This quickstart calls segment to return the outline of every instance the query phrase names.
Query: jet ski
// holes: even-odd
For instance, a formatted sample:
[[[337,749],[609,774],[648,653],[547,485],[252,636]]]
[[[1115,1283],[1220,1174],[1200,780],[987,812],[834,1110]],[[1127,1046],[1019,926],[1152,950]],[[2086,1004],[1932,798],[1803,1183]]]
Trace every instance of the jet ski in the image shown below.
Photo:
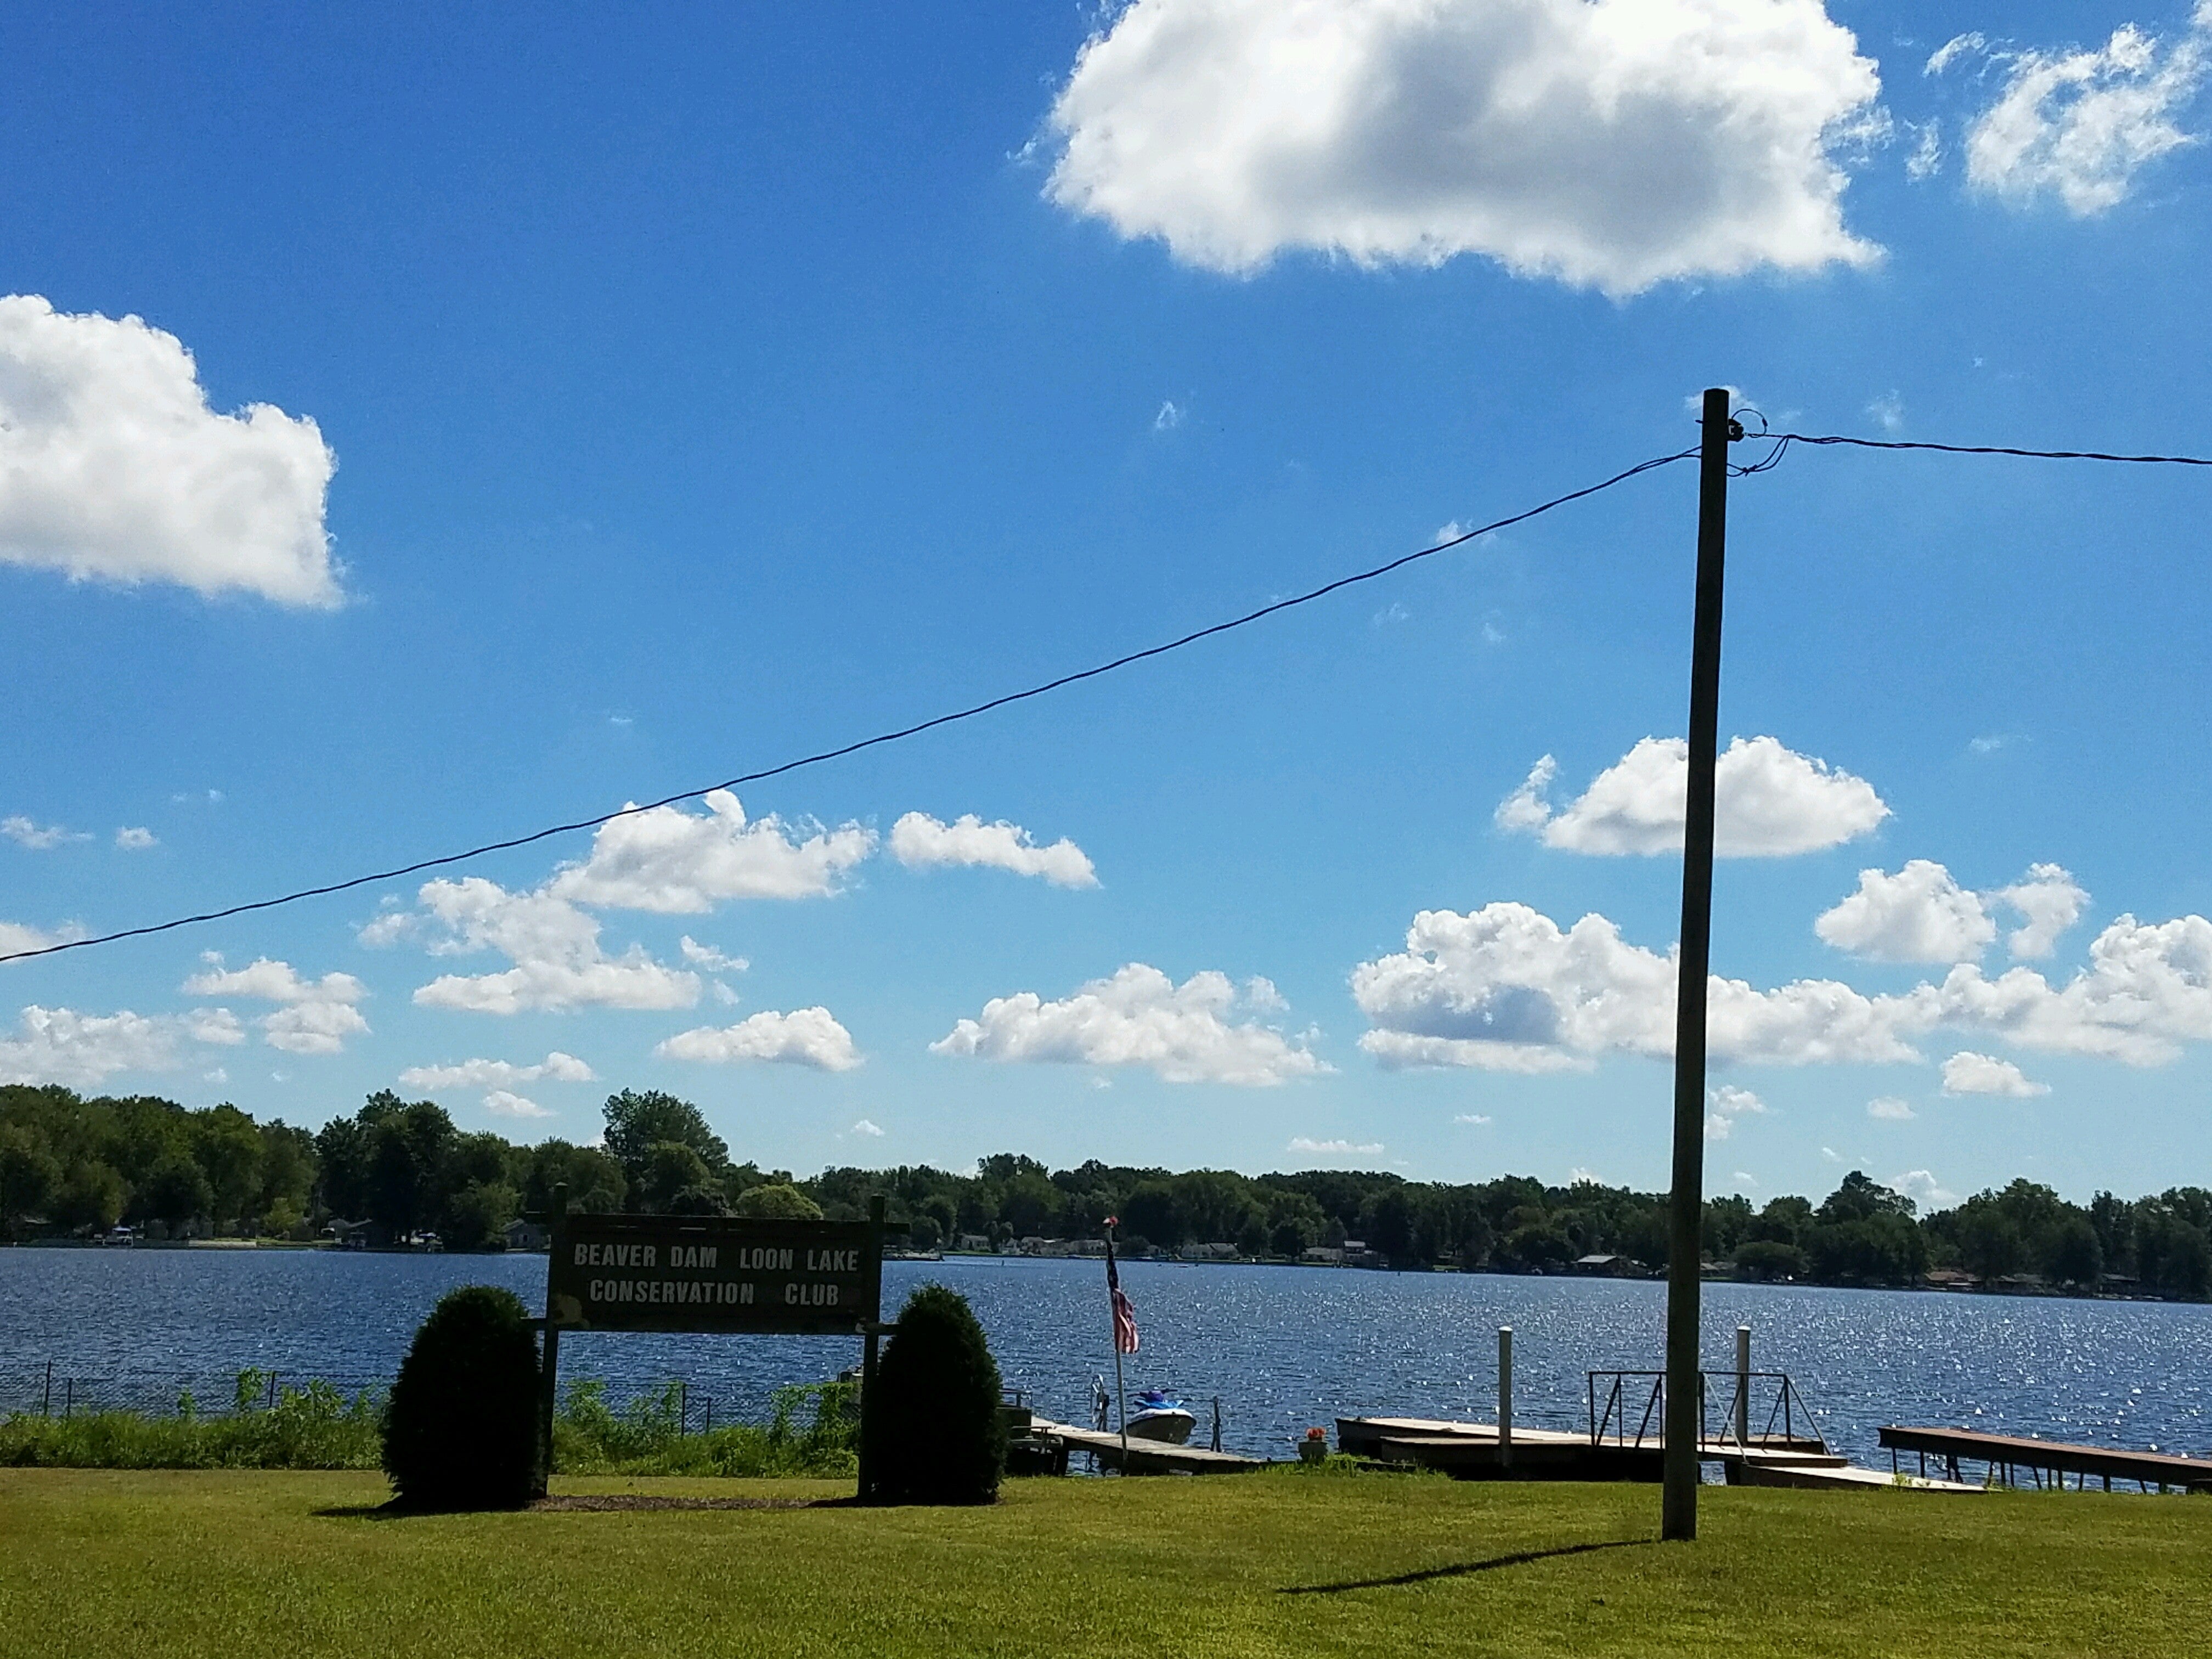
[[[1179,1399],[1157,1390],[1142,1390],[1136,1395],[1131,1403],[1135,1407],[1127,1417],[1127,1431],[1131,1437],[1146,1439],[1177,1445],[1186,1444],[1197,1420]]]

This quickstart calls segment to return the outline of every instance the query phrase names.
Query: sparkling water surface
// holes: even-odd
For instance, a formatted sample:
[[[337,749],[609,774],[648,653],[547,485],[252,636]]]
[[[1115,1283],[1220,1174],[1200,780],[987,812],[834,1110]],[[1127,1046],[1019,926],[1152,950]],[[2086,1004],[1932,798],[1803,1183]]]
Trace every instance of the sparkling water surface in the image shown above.
[[[1585,1428],[1588,1370],[1657,1369],[1662,1361],[1664,1285],[1644,1282],[1139,1261],[1122,1270],[1142,1329],[1142,1351],[1127,1362],[1127,1385],[1179,1392],[1200,1415],[1203,1438],[1218,1395],[1225,1449],[1278,1456],[1308,1426],[1367,1413],[1489,1419],[1494,1417],[1498,1327],[1514,1327],[1516,1420],[1528,1426]],[[1834,1449],[1881,1463],[1875,1431],[1883,1423],[1944,1425],[2202,1455],[2212,1453],[2212,1307],[1708,1283],[1703,1295],[1705,1364],[1732,1368],[1735,1327],[1752,1327],[1755,1369],[1788,1371]],[[230,1375],[246,1366],[360,1388],[388,1380],[422,1316],[444,1291],[465,1283],[502,1284],[541,1310],[546,1258],[258,1250],[0,1249],[0,1409],[40,1407],[52,1365],[55,1400],[160,1406],[189,1386],[204,1404],[228,1401]],[[884,1313],[892,1316],[911,1286],[933,1279],[964,1292],[981,1319],[1005,1377],[1048,1416],[1086,1422],[1093,1376],[1113,1377],[1102,1262],[954,1257],[884,1264]],[[698,1413],[711,1398],[720,1419],[758,1415],[775,1386],[822,1379],[859,1360],[858,1340],[594,1334],[563,1336],[563,1377],[601,1376],[619,1394],[681,1377]]]

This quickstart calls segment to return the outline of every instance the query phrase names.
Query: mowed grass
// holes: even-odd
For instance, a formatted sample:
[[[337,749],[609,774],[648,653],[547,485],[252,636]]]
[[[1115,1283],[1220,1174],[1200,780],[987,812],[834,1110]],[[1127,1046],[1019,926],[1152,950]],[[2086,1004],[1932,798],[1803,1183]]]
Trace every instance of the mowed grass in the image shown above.
[[[0,1654],[42,1659],[459,1656],[1048,1656],[1474,1654],[1778,1655],[2196,1654],[2212,1611],[2212,1499],[2035,1493],[1955,1497],[1707,1489],[1698,1544],[1657,1543],[1655,1487],[1478,1484],[1395,1475],[1011,1481],[1000,1504],[981,1510],[799,1509],[381,1516],[382,1480],[357,1474],[0,1470]],[[805,1483],[572,1478],[556,1492],[832,1498],[850,1488]]]

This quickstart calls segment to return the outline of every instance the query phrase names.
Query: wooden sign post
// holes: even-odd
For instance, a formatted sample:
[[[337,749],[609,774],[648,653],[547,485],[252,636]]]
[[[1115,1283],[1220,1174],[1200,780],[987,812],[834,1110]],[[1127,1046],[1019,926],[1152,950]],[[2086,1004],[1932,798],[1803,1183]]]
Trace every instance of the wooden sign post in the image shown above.
[[[548,1262],[540,1420],[541,1480],[550,1474],[559,1336],[563,1330],[861,1336],[871,1374],[880,1322],[880,1291],[884,1200],[872,1197],[866,1223],[668,1215],[565,1214],[565,1193],[557,1194]],[[872,1375],[864,1374],[861,1400],[862,1496],[867,1495],[866,1463],[872,1417]]]

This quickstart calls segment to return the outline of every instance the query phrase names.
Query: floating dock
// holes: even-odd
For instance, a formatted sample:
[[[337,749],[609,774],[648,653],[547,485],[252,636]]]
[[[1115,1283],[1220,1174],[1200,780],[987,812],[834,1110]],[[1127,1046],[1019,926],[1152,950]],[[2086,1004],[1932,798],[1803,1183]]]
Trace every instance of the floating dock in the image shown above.
[[[1268,1468],[1268,1460],[1131,1437],[1125,1443],[1120,1433],[1092,1430],[1031,1417],[1028,1437],[1060,1453],[1079,1452],[1093,1455],[1100,1468],[1130,1474],[1207,1474],[1246,1473]]]
[[[1985,1485],[2018,1486],[2024,1470],[2036,1488],[2063,1490],[2065,1475],[2075,1475],[2075,1490],[2085,1490],[2090,1479],[2100,1480],[2103,1490],[2112,1491],[2114,1480],[2135,1484],[2139,1491],[2212,1492],[2212,1459],[2052,1442],[2032,1437],[1990,1434],[1968,1430],[1891,1425],[1879,1429],[1880,1444],[1892,1452],[1893,1468],[1900,1469],[1899,1453],[1916,1454],[1924,1474],[1932,1458],[1954,1483],[1961,1480],[1961,1462],[1982,1463],[1986,1472]]]

